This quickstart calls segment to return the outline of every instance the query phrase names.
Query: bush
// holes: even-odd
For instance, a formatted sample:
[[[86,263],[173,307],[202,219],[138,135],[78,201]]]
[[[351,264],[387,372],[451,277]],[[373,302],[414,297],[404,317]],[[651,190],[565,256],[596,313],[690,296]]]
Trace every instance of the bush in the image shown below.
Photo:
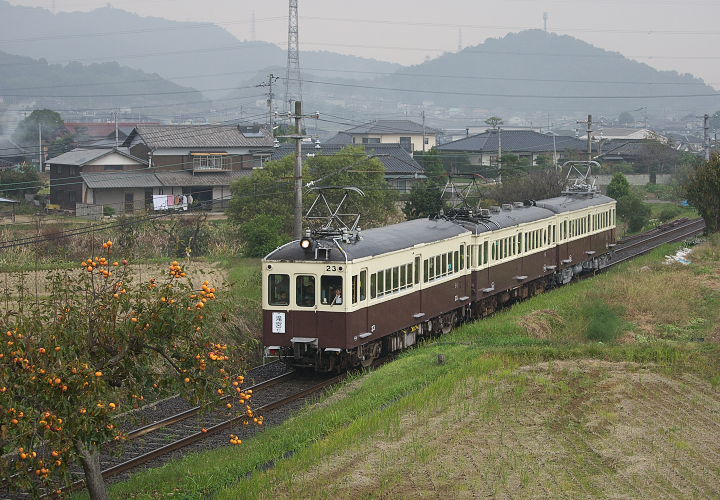
[[[114,215],[116,211],[115,210],[112,206],[106,205],[104,205],[103,208],[103,216],[112,216]]]
[[[614,342],[627,327],[621,316],[623,311],[619,308],[610,306],[602,300],[596,299],[586,304],[582,309],[582,316],[586,319],[585,338],[590,341],[601,342]]]
[[[671,220],[680,215],[681,211],[680,207],[674,206],[670,206],[662,208],[658,215],[658,219],[662,222],[667,222]]]
[[[289,236],[282,231],[284,220],[282,216],[258,215],[240,226],[240,232],[245,244],[245,254],[249,257],[263,257],[278,247],[290,240]]]
[[[629,196],[631,192],[629,183],[626,177],[621,173],[619,172],[614,174],[612,179],[608,186],[606,191],[608,196],[617,200],[623,197]]]

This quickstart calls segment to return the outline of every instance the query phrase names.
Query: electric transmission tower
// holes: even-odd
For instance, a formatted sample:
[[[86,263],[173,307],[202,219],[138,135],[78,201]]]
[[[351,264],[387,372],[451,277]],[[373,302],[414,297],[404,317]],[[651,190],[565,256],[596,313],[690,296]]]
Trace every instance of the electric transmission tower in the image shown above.
[[[299,55],[298,20],[298,0],[289,0],[288,46],[288,53],[285,86],[285,94],[284,111],[290,111],[292,101],[302,101],[302,86],[300,70]]]

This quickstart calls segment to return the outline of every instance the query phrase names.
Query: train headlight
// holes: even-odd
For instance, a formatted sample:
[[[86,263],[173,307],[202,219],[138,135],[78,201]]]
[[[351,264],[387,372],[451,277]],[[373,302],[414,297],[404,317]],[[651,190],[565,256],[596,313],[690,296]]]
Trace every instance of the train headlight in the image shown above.
[[[305,250],[306,250],[310,249],[312,245],[312,241],[308,238],[307,237],[300,240],[300,247]]]

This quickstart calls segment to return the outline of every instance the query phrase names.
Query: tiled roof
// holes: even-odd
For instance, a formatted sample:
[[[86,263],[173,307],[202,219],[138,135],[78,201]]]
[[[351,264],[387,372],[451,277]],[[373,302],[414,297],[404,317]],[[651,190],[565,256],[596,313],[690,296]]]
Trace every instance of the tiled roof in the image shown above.
[[[116,153],[136,161],[140,164],[147,165],[147,162],[132,155],[127,148],[121,147],[117,148],[78,148],[48,160],[47,163],[53,164],[81,166],[112,153]]]
[[[343,131],[348,134],[396,134],[400,133],[423,134],[423,125],[409,120],[377,120]],[[426,134],[434,134],[438,131],[426,126],[425,131]]]
[[[163,125],[157,126],[139,125],[126,140],[125,144],[129,144],[137,134],[151,150],[166,148],[219,148],[272,147],[272,138],[265,132],[244,134],[237,125]]]
[[[324,145],[339,144],[344,145],[348,145],[352,144],[352,137],[349,133],[345,132],[339,132],[334,136],[328,139],[323,142]]]
[[[401,175],[414,174],[423,175],[424,171],[423,167],[404,149],[398,144],[381,144],[367,144],[355,145],[352,147],[360,147],[364,148],[367,154],[374,154],[381,155],[376,158],[381,161],[386,169],[386,175],[392,175],[403,174]],[[320,144],[320,148],[316,148],[316,144],[302,144],[302,151],[304,155],[312,154],[315,155],[333,155],[338,153],[348,146],[341,144],[326,144]],[[271,158],[273,160],[278,160],[295,153],[295,144],[284,143],[275,149]]]
[[[193,173],[188,171],[174,172],[150,172],[144,171],[105,172],[101,173],[84,173],[80,175],[90,189],[97,189],[134,188],[165,187],[206,186],[229,186],[231,182],[240,177],[251,175],[251,170],[206,173]]]
[[[157,172],[155,175],[162,186],[170,187],[171,186],[229,186],[235,179],[246,176],[251,175],[252,170],[238,170],[240,171],[217,172],[203,172],[194,174],[188,171],[176,172]]]
[[[527,130],[503,130],[499,132],[503,153],[520,152],[552,152],[554,148],[558,151],[571,150],[586,150],[586,142],[569,136],[555,136],[553,143],[553,136]],[[489,131],[471,136],[438,146],[438,150],[443,151],[486,152],[497,152],[499,144],[498,133],[494,131]]]
[[[132,188],[163,187],[163,186],[156,177],[155,174],[142,171],[138,172],[134,171],[125,171],[123,172],[82,173],[81,176],[84,182],[87,184],[88,188],[95,189]]]

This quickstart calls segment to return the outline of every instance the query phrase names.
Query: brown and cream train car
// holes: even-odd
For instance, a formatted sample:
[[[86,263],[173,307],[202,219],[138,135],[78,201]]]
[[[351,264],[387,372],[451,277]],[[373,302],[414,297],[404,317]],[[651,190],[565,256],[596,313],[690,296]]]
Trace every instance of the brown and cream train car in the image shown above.
[[[614,242],[614,200],[598,195],[583,197],[573,195],[529,204],[504,205],[479,217],[420,219],[362,232],[359,237],[321,237],[288,243],[269,254],[263,261],[263,339],[267,356],[280,356],[296,366],[312,367],[319,371],[339,370],[360,364],[366,365],[379,356],[414,344],[419,336],[449,331],[458,322],[487,315],[504,303],[531,295],[545,288],[569,281],[574,274],[597,267],[607,258]]]

